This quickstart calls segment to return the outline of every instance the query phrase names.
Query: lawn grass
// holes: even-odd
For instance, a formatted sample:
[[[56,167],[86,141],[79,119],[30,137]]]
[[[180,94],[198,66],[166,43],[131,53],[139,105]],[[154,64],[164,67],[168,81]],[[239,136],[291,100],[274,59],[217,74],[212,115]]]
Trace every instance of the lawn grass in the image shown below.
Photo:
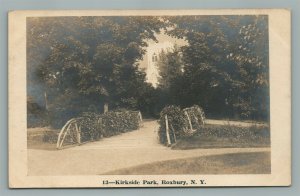
[[[250,153],[238,153],[218,155],[206,156],[191,158],[163,161],[153,163],[145,164],[138,166],[125,169],[118,170],[106,173],[106,174],[111,175],[153,175],[176,174],[271,174],[271,167],[270,152],[252,152]]]
[[[27,142],[27,148],[29,149],[44,150],[48,150],[52,151],[57,150],[56,145],[56,143],[52,143],[37,141],[35,141],[31,140]]]
[[[36,128],[28,128],[27,133],[27,148],[30,149],[49,150],[56,150],[56,144],[59,131],[59,130],[48,127],[38,127]]]
[[[172,149],[183,150],[201,148],[240,148],[263,147],[270,147],[270,130],[268,126],[259,126],[241,127],[229,125],[206,125],[191,136],[181,137],[183,138],[178,139],[176,143],[172,145]]]

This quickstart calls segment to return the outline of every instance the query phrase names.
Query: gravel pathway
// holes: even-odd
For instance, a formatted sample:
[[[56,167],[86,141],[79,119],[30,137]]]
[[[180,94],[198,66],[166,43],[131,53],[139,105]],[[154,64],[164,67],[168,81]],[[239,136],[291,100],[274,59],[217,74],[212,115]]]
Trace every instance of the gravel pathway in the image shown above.
[[[28,175],[97,175],[120,169],[153,162],[185,158],[224,154],[229,153],[254,152],[263,152],[270,151],[270,148],[233,148],[211,149],[174,150],[159,144],[157,136],[158,124],[155,120],[150,121],[145,121],[142,127],[138,130],[107,138],[101,140],[96,142],[92,142],[84,145],[66,149],[54,151],[28,149]]]

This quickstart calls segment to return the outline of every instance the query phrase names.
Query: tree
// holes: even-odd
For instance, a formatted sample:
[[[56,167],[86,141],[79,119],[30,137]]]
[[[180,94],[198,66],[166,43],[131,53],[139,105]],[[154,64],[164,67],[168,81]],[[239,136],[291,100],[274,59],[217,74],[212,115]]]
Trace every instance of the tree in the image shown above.
[[[149,88],[145,82],[145,76],[137,67],[137,61],[142,58],[145,52],[144,48],[147,44],[146,40],[151,39],[156,40],[154,34],[159,32],[164,23],[156,17],[61,17],[57,18],[53,17],[48,18],[29,18],[27,22],[28,26],[27,30],[28,36],[28,57],[27,59],[29,84],[31,87],[35,84],[40,87],[41,91],[47,92],[51,109],[59,108],[72,113],[66,116],[75,115],[88,108],[98,111],[102,111],[101,105],[109,104],[113,107],[130,107],[137,108],[141,95],[138,89]]]
[[[264,119],[268,118],[269,108],[269,69],[268,67],[269,63],[268,54],[269,56],[268,39],[268,29],[267,19],[264,15],[259,17],[255,17],[251,22],[242,24],[239,29],[236,46],[231,50],[232,52],[226,57],[234,62],[238,71],[238,77],[243,79],[236,97],[237,101],[234,102],[234,107],[241,111],[244,116],[248,117],[252,115]]]
[[[182,53],[178,45],[175,44],[173,49],[171,51],[167,51],[163,50],[162,51],[159,55],[159,59],[157,63],[157,66],[159,70],[159,80],[158,78],[159,83],[158,87],[164,89],[169,89],[171,85],[178,76],[182,75],[183,71]]]
[[[170,90],[179,105],[186,106],[193,104],[201,105],[205,109],[208,116],[217,117],[238,115],[245,118],[268,118],[268,102],[269,96],[268,87],[268,39],[267,18],[264,16],[180,16],[164,18],[174,26],[167,31],[169,35],[188,40],[188,45],[181,47],[184,67],[184,74],[180,77],[171,85]]]

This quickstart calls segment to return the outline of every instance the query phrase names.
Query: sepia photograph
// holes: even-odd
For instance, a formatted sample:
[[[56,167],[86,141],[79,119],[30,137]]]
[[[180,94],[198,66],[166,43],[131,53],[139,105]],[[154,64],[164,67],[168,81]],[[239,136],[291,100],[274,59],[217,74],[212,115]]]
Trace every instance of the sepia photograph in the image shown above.
[[[290,185],[290,20],[289,10],[236,10],[144,11],[123,11],[22,11],[11,12],[10,23],[10,59],[10,139],[10,172],[11,186],[16,188],[45,187],[175,187],[206,186],[255,186]],[[18,168],[24,176],[23,180],[17,176]]]

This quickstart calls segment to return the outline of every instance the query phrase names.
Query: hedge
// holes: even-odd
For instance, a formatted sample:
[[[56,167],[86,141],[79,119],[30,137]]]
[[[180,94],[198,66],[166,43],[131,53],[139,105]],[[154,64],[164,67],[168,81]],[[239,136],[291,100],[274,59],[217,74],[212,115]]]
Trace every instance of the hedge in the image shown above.
[[[193,105],[192,107],[186,108],[182,111],[189,113],[188,114],[190,117],[191,123],[193,128],[198,129],[202,128],[202,124],[203,126],[205,122],[205,115],[203,109],[197,105]]]
[[[79,122],[81,129],[81,137],[82,141],[97,140],[103,137],[108,137],[129,131],[138,129],[140,125],[140,116],[139,111],[134,111],[122,110],[120,111],[112,111],[101,114],[93,113],[89,112],[87,113],[83,113],[81,120]]]
[[[186,112],[189,116],[193,129],[200,131],[202,127],[204,124],[205,117],[203,109],[197,105],[192,106],[192,107],[181,110],[178,106],[170,105],[171,106],[167,106],[162,110],[160,114],[160,118],[158,122],[160,126],[159,129],[158,133],[159,139],[162,144],[167,144],[166,126],[166,122],[165,117],[167,115],[169,127],[169,131],[170,141],[171,143],[175,143],[177,139],[179,139],[186,136],[191,133],[189,121],[186,114]]]

